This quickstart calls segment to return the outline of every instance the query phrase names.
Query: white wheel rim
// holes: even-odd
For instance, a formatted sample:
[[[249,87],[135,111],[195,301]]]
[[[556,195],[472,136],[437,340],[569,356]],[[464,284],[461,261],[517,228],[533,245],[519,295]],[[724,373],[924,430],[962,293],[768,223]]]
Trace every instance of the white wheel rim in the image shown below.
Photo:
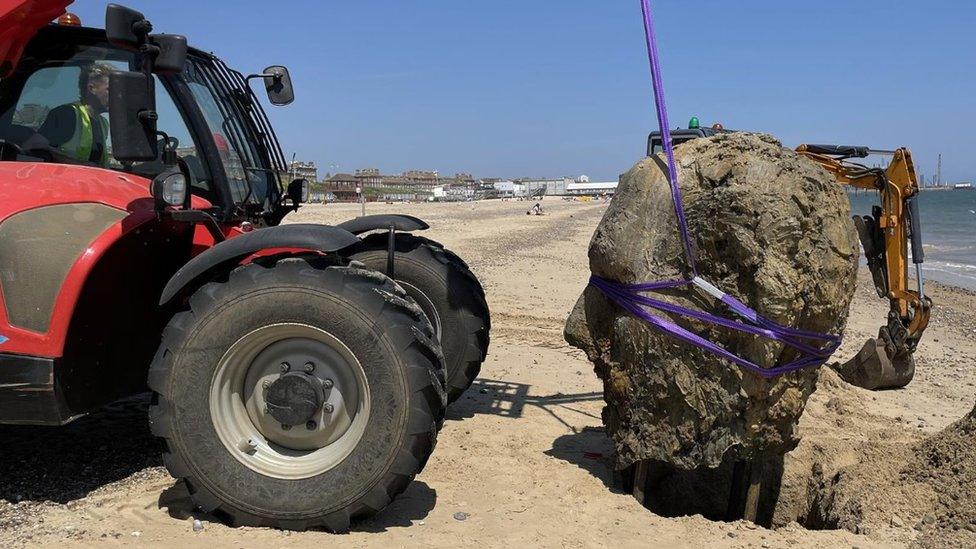
[[[212,422],[219,438],[228,451],[245,466],[265,476],[284,479],[304,479],[329,471],[343,461],[359,443],[365,431],[370,411],[369,388],[363,368],[353,353],[334,335],[315,327],[298,323],[282,323],[261,327],[243,336],[228,349],[219,361],[210,385],[209,406]],[[303,372],[307,363],[314,366],[308,375],[330,383],[323,402],[306,425],[282,426],[267,410],[265,396],[266,388],[281,375],[283,363]]]

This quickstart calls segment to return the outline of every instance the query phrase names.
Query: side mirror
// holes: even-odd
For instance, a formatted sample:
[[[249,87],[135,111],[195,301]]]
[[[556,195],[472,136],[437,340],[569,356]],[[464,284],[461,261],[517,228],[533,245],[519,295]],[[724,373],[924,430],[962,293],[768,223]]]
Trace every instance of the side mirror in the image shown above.
[[[264,70],[262,75],[269,100],[274,105],[281,106],[290,104],[294,99],[294,93],[289,73],[287,68],[283,66],[269,66]]]
[[[151,29],[151,25],[142,13],[132,9],[116,4],[109,4],[106,9],[106,17],[105,26],[107,39],[113,46],[132,51],[138,50],[140,46],[144,44]]]
[[[106,9],[106,35],[109,42],[116,47],[127,50],[148,52],[149,61],[146,66],[155,73],[165,75],[182,73],[187,53],[187,39],[180,35],[160,34],[150,35],[152,25],[141,12],[116,4],[109,4]],[[148,46],[148,50],[143,48]]]
[[[309,199],[309,190],[310,186],[308,180],[301,178],[303,179],[295,179],[288,185],[287,192],[288,197],[292,200],[293,204],[297,205],[301,203],[307,203]]]
[[[154,160],[158,157],[157,138],[157,114],[155,110],[154,83],[151,76],[137,72],[114,71],[109,74],[109,104],[110,130],[113,156],[121,162]]]
[[[159,53],[156,58],[153,67],[153,72],[162,75],[173,75],[182,73],[187,56],[187,40],[183,35],[165,34],[156,34],[150,36],[151,43],[159,48]]]

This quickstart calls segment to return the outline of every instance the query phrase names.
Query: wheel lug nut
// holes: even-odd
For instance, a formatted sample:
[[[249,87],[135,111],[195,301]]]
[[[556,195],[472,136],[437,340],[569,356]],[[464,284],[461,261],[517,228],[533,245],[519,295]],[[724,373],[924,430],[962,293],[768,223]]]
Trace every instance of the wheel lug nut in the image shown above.
[[[280,365],[281,372],[288,372],[290,369],[290,365],[286,362],[282,362]]]
[[[238,447],[241,452],[251,455],[255,453],[257,448],[257,444],[251,439],[242,439],[239,444]]]
[[[310,362],[306,362],[305,366],[304,366],[306,374],[307,373],[311,373],[314,371],[315,367],[314,363]]]
[[[309,430],[314,430],[316,427],[316,422],[311,420],[306,423],[306,428]]]
[[[324,411],[327,413],[333,413],[334,409],[333,405],[327,402],[324,406]]]
[[[324,379],[323,384],[324,388],[328,389],[332,388],[334,384],[332,380],[330,379]]]
[[[263,388],[267,389],[269,388],[271,384],[270,380],[264,380],[262,384]]]
[[[283,424],[282,423],[281,428],[286,431],[291,429],[291,425]]]

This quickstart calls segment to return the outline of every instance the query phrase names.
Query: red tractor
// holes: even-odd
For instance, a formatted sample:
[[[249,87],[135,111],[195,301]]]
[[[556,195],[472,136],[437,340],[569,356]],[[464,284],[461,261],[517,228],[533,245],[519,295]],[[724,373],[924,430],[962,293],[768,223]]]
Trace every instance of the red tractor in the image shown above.
[[[354,517],[379,511],[407,487],[431,454],[447,403],[469,387],[488,351],[489,314],[481,285],[461,259],[437,243],[411,234],[428,226],[414,216],[363,216],[339,225],[279,224],[307,198],[306,180],[282,181],[288,170],[273,131],[249,84],[262,83],[273,105],[289,104],[294,97],[288,70],[278,65],[245,77],[214,56],[188,46],[184,36],[156,34],[142,13],[109,4],[104,30],[79,27],[64,11],[67,0],[14,0],[0,5],[0,414],[2,424],[61,425],[117,399],[151,389],[150,425],[164,444],[164,463],[174,477],[184,480],[196,504],[233,524],[346,530]]]

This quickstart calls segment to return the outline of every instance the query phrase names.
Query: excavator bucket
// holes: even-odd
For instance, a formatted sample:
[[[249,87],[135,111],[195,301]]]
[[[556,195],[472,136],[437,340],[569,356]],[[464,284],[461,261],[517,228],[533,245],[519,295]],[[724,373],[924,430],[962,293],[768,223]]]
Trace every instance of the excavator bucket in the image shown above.
[[[868,339],[855,357],[843,364],[833,366],[841,377],[849,383],[869,390],[899,388],[905,386],[914,378],[915,364],[912,354],[906,351],[893,354],[880,336],[878,339]]]

